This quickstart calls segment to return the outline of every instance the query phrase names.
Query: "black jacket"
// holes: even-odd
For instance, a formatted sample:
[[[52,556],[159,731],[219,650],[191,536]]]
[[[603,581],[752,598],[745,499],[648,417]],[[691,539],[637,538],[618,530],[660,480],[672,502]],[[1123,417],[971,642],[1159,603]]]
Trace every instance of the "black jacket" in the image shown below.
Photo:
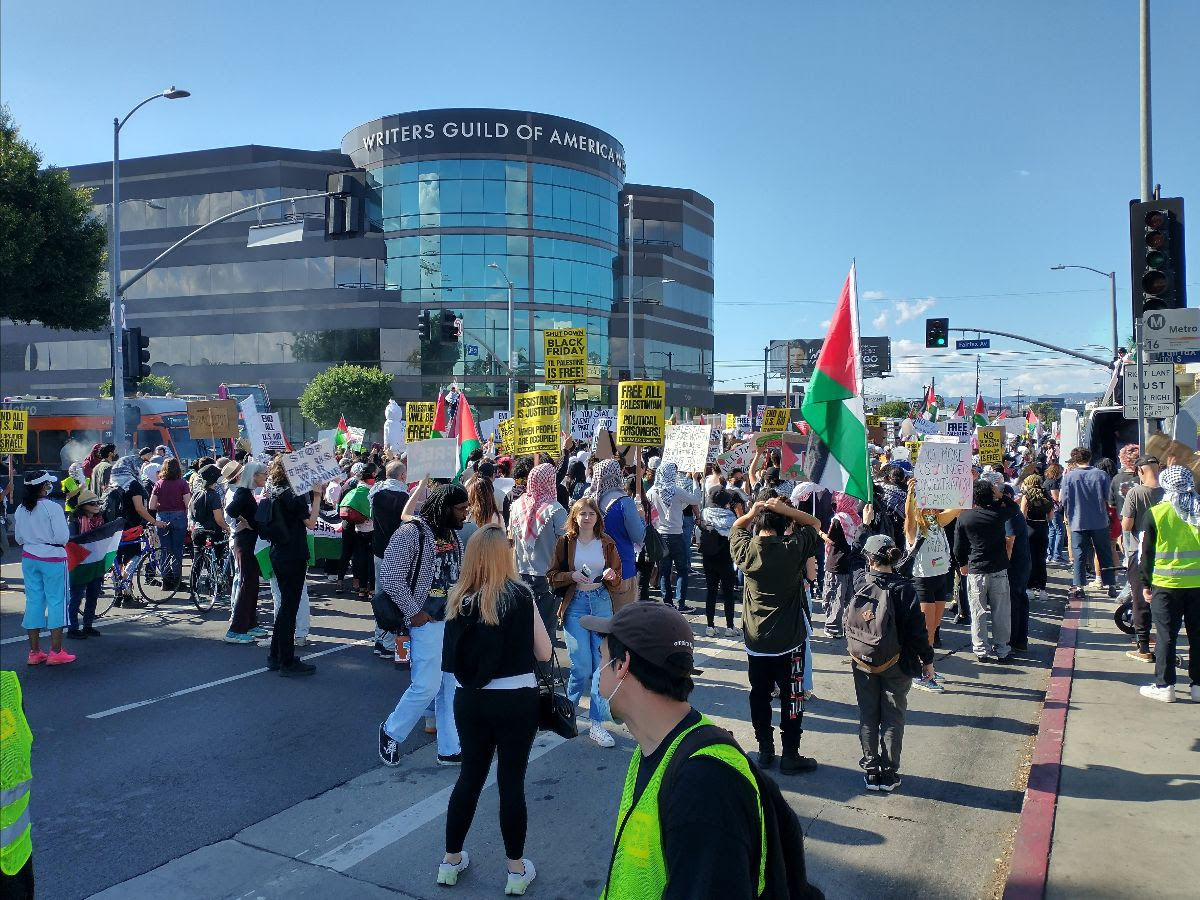
[[[373,525],[372,536],[373,556],[383,559],[391,538],[401,524],[403,510],[409,499],[409,493],[400,491],[381,488],[370,500]]]

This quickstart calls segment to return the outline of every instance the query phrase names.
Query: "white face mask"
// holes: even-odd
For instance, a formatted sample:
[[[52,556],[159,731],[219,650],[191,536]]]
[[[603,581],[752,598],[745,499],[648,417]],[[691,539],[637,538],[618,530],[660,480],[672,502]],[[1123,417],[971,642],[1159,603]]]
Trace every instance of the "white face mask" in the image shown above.
[[[615,724],[620,725],[624,724],[624,720],[616,716],[611,707],[611,701],[620,688],[627,674],[622,675],[616,686],[606,699],[606,703],[609,707],[609,714],[610,718]],[[614,664],[617,660],[611,660],[605,665],[604,669]]]

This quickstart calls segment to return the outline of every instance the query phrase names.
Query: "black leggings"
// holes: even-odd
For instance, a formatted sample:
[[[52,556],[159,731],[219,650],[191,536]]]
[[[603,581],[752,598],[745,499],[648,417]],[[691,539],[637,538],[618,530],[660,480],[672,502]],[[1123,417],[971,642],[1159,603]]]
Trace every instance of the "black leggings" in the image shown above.
[[[727,553],[722,555],[707,555],[702,557],[707,590],[706,601],[706,618],[709,627],[714,627],[718,589],[723,602],[726,627],[734,628],[734,609],[733,592],[735,573],[731,556]]]
[[[523,856],[527,827],[527,811],[524,790],[525,773],[538,722],[538,693],[536,688],[489,690],[460,688],[455,693],[454,712],[461,745],[462,765],[448,805],[446,827],[446,853],[460,853],[473,819],[494,756],[498,757],[497,778],[500,807],[500,827],[507,857],[516,861]]]

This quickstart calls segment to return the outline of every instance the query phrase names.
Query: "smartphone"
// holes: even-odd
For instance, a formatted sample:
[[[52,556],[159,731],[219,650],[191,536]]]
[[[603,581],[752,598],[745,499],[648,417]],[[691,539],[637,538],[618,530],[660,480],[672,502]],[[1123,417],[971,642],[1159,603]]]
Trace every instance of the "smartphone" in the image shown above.
[[[584,564],[580,571],[583,575],[589,579],[594,582],[596,580],[596,576],[592,572],[587,564]]]

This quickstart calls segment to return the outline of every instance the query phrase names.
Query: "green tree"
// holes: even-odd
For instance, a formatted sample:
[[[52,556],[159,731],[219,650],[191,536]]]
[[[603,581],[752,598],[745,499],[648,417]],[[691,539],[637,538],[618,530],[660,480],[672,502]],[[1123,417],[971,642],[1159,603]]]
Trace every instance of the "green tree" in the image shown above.
[[[138,380],[136,391],[149,396],[167,396],[175,392],[176,387],[172,379],[168,376],[152,374]],[[100,386],[100,396],[104,398],[112,397],[112,378],[103,380]]]
[[[67,172],[52,167],[42,170],[40,153],[22,138],[6,107],[0,107],[0,315],[22,323],[39,322],[50,328],[89,331],[102,329],[110,319],[107,291],[104,286],[106,227],[91,216],[91,190],[72,187]]]
[[[908,416],[910,409],[908,402],[903,400],[891,400],[881,403],[878,409],[878,415],[885,418],[904,418]]]
[[[350,364],[343,364],[331,367],[316,375],[304,390],[299,399],[301,413],[320,428],[330,428],[337,424],[340,416],[344,415],[348,424],[374,431],[381,431],[388,401],[393,399],[392,382],[393,376],[379,369]]]
[[[1028,405],[1044,424],[1053,424],[1059,420],[1059,411],[1050,402],[1035,402]]]

